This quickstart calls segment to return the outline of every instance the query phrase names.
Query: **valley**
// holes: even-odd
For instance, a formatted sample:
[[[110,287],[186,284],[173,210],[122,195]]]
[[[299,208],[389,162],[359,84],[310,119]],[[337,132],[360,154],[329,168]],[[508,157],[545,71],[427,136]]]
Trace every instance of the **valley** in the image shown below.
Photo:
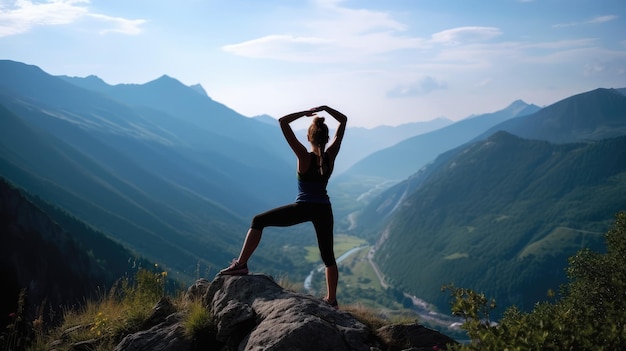
[[[348,129],[338,162],[342,164],[328,186],[335,216],[336,257],[357,249],[340,261],[340,300],[379,308],[391,314],[421,314],[423,319],[447,319],[432,313],[448,313],[450,303],[439,287],[449,283],[486,293],[502,306],[515,305],[526,311],[565,281],[566,259],[582,248],[603,251],[602,236],[618,211],[626,209],[626,97],[624,89],[598,88],[540,107],[517,100],[499,111],[471,116],[453,123],[445,120],[387,128]],[[96,77],[84,78],[50,75],[36,66],[0,59],[0,142],[0,177],[30,195],[51,218],[62,212],[75,220],[63,220],[64,229],[92,261],[104,266],[115,260],[115,273],[123,274],[134,259],[158,263],[172,279],[187,285],[201,276],[212,277],[238,253],[253,214],[293,201],[297,187],[292,155],[277,124],[246,117],[210,98],[206,93],[165,75],[149,83],[109,85]],[[268,229],[250,269],[291,280],[298,290],[310,289],[317,294],[323,290],[323,275],[318,272],[319,254],[311,226]],[[101,240],[109,240],[124,250],[102,249]],[[95,241],[83,227],[102,234]]]
[[[385,278],[372,259],[373,253],[373,247],[360,238],[344,234],[336,235],[336,243],[335,248],[340,275],[338,290],[338,299],[342,304],[367,306],[378,311],[382,315],[391,320],[417,320],[422,324],[426,325],[450,335],[463,334],[458,328],[460,320],[447,314],[448,311],[438,311],[435,306],[411,294],[397,290],[385,283]],[[308,254],[306,259],[316,267],[306,278],[302,286],[302,292],[316,296],[322,296],[325,288],[324,268],[316,257],[318,249],[314,245],[306,248]]]

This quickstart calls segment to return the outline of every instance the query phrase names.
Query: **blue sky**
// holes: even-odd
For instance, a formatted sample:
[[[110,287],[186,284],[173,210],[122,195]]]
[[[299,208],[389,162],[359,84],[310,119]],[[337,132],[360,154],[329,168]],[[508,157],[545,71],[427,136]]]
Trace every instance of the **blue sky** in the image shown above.
[[[166,74],[188,85],[201,84],[212,98],[247,116],[269,114],[275,117],[322,104],[332,105],[350,116],[350,126],[370,127],[428,120],[442,116],[455,120],[501,109],[517,99],[543,106],[572,95],[600,87],[615,88],[626,87],[626,0],[401,0],[378,1],[362,0],[266,0],[48,0],[0,0],[0,58],[36,65],[51,74],[77,76],[97,75],[110,84],[148,82]]]

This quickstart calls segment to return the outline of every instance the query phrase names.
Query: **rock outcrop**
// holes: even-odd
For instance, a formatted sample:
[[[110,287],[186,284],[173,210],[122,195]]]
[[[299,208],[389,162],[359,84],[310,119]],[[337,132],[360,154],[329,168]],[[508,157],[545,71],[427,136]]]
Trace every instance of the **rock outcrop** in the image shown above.
[[[185,298],[191,300],[200,300],[209,313],[211,326],[204,334],[191,337],[185,335],[184,316],[182,312],[174,312],[166,298],[155,307],[155,312],[144,330],[127,336],[116,346],[115,351],[174,351],[202,349],[219,350],[310,350],[321,351],[360,350],[373,351],[446,349],[446,345],[455,341],[445,335],[416,324],[392,325],[373,330],[355,318],[351,313],[335,309],[319,299],[283,289],[269,276],[260,274],[256,275],[216,277],[212,282],[205,279],[199,280],[187,290]]]

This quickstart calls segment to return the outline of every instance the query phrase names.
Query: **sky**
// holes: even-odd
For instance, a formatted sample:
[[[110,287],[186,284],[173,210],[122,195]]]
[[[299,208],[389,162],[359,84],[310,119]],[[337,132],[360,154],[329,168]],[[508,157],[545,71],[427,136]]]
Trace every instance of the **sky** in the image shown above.
[[[266,114],[276,117],[320,105],[328,105],[346,114],[352,127],[392,126],[444,117],[455,121],[473,115],[498,111],[518,99],[541,106],[546,106],[573,95],[599,88],[626,88],[626,0],[231,0],[0,0],[0,58],[38,66],[49,74],[84,77],[95,74],[109,84],[143,84],[167,74],[186,85],[201,84],[211,98],[246,116]]]

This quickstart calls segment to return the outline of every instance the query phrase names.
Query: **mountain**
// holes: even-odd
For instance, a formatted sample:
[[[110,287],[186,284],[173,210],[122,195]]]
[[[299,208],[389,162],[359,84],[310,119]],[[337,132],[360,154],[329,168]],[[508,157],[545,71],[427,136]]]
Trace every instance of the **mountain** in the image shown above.
[[[259,122],[264,123],[271,125],[277,125],[278,121],[275,118],[265,114],[264,115],[260,115],[252,117],[255,120]]]
[[[37,67],[10,61],[0,61],[0,143],[0,174],[19,186],[59,206],[84,221],[102,230],[134,250],[180,274],[190,276],[201,266],[218,267],[224,265],[239,248],[249,222],[248,216],[268,207],[292,201],[295,190],[283,185],[294,183],[292,158],[278,129],[235,114],[218,115],[225,108],[169,77],[148,86],[147,91],[158,91],[162,101],[168,97],[197,107],[195,114],[177,112],[165,103],[152,106],[141,105],[153,101],[143,95],[141,86],[111,88],[112,96],[102,90],[102,83],[90,78],[91,89],[86,89],[58,77],[50,76]],[[283,259],[272,255],[265,260],[266,264]],[[137,102],[130,101],[133,94],[139,97]]]
[[[61,207],[76,216],[108,233],[132,249],[174,269],[191,269],[196,262],[182,262],[181,257],[201,257],[212,251],[211,246],[201,248],[209,242],[218,243],[220,236],[211,237],[201,241],[188,235],[205,230],[221,233],[220,227],[227,224],[233,228],[242,227],[237,217],[197,195],[181,188],[177,188],[137,166],[121,154],[81,134],[79,130],[63,126],[68,135],[79,136],[94,152],[89,155],[59,139],[45,134],[29,125],[6,109],[0,108],[1,133],[0,150],[0,170],[2,175],[16,184]],[[101,160],[94,159],[97,151]],[[202,218],[213,213],[213,218]],[[173,265],[177,260],[183,265]]]
[[[77,78],[52,76],[35,67],[11,61],[0,62],[0,175],[110,237],[131,252],[136,252],[187,281],[205,267],[207,276],[224,265],[238,252],[252,214],[293,200],[296,188],[292,154],[276,126],[245,117],[208,97],[200,86],[186,86],[166,75],[145,84],[108,85],[97,77]],[[405,140],[365,158],[334,179],[330,187],[338,228],[354,228],[353,234],[375,239],[383,233],[376,260],[395,285],[416,292],[416,275],[398,276],[393,261],[395,248],[417,247],[431,239],[418,236],[435,232],[443,239],[451,233],[487,233],[490,215],[511,227],[493,227],[511,235],[511,242],[534,244],[528,253],[554,249],[558,255],[572,247],[569,237],[583,238],[593,244],[596,236],[583,233],[603,231],[612,207],[600,205],[599,195],[612,204],[614,191],[622,191],[619,166],[607,168],[611,162],[619,164],[620,149],[606,140],[589,140],[589,132],[569,134],[584,138],[583,143],[558,145],[523,139],[499,132],[475,144],[464,144],[500,122],[514,119],[534,124],[556,117],[546,111],[564,110],[561,129],[583,124],[567,122],[567,118],[578,118],[574,112],[594,113],[611,101],[610,106],[621,106],[617,95],[602,95],[581,104],[584,93],[560,107],[559,103],[539,111],[538,107],[519,101],[496,113],[472,117]],[[290,277],[306,276],[312,267],[303,260],[306,246],[315,245],[311,227],[279,228],[264,237],[264,249],[255,254],[255,267],[269,273],[289,271]],[[482,253],[461,240],[454,244],[455,236],[429,246],[435,253],[447,252],[442,263],[434,253],[415,250],[415,256],[433,260],[407,263],[433,265],[432,276],[420,276],[425,287],[439,286],[455,273],[446,263],[458,263]],[[612,123],[620,117],[607,112],[595,120],[594,138],[620,127]],[[502,264],[502,269],[488,275],[499,289],[491,290],[503,295],[502,282],[495,278],[516,276],[519,266]],[[395,142],[376,129],[364,131],[358,142]],[[508,289],[504,302],[521,300],[534,295]],[[485,243],[474,237],[476,245],[495,249],[499,243]],[[532,265],[519,276],[527,281],[536,268]],[[370,196],[370,205],[364,210],[358,196]],[[355,154],[347,143],[341,153],[352,158]],[[406,179],[377,197],[384,187],[401,179]],[[594,166],[607,171],[605,178],[591,170]],[[569,186],[557,194],[550,193],[562,184]],[[426,221],[402,225],[412,218]],[[512,255],[507,240],[502,250]],[[387,135],[400,135],[393,127]],[[552,222],[560,224],[558,229],[551,228]],[[486,152],[503,148],[498,154]],[[347,215],[361,212],[361,217]]]
[[[406,179],[430,162],[433,162],[438,155],[471,140],[489,128],[504,120],[538,111],[539,107],[517,100],[503,110],[488,114],[473,116],[437,129],[402,140],[389,147],[373,152],[359,161],[343,173],[337,175],[329,187],[332,193],[342,195],[334,200],[337,209],[336,213],[340,215],[341,220],[337,221],[339,226],[348,230],[366,227],[366,231],[359,235],[366,236],[374,232],[375,225],[368,225],[373,221],[377,221],[379,216],[368,217],[358,216],[361,223],[357,223],[356,217],[370,201],[375,201],[376,196],[400,181]],[[365,143],[374,143],[377,135],[371,135],[360,139]]]
[[[173,78],[165,75],[144,85],[130,84],[108,85],[97,76],[89,76],[85,78],[61,76],[62,79],[87,89],[104,93],[122,102],[133,105],[148,106],[192,123],[197,126],[235,138],[241,143],[259,145],[271,145],[276,147],[276,141],[279,141],[276,151],[285,151],[281,136],[276,137],[278,125],[276,119],[267,115],[256,116],[251,119],[269,125],[250,129],[249,121],[223,105],[211,100],[202,89],[199,94],[191,94],[189,89]],[[359,160],[373,152],[393,145],[405,139],[441,128],[450,124],[450,119],[438,118],[431,121],[408,123],[393,127],[389,126],[380,126],[373,128],[348,127],[347,132],[350,138],[345,138],[342,146],[341,161],[336,164],[335,173],[340,173]],[[306,140],[306,129],[295,131],[301,140]],[[211,116],[210,120],[199,115],[198,111],[206,111],[206,116]],[[291,153],[287,153],[289,161],[292,161]],[[248,133],[251,129],[256,133]],[[219,125],[219,130],[214,126]],[[284,156],[285,152],[279,152]]]
[[[407,139],[443,128],[451,124],[451,120],[444,118],[437,118],[432,120],[421,122],[406,123],[396,126],[380,126],[372,128],[352,127],[347,128],[341,151],[335,170],[337,176],[349,169],[355,164],[372,154],[380,150],[386,149]]]
[[[626,95],[618,89],[600,89],[595,90],[575,95],[560,101],[529,116],[514,118],[498,124],[481,135],[476,140],[484,139],[498,131],[507,131],[523,138],[545,140],[557,143],[564,143],[585,140],[597,140],[614,137],[626,134]]]
[[[402,197],[418,188],[447,162],[468,146],[476,142],[481,141],[500,131],[505,131],[524,138],[549,141],[555,143],[566,141],[575,142],[604,139],[622,135],[626,135],[626,96],[621,93],[615,94],[621,89],[597,89],[592,91],[581,93],[557,102],[533,113],[506,120],[494,126],[470,141],[443,153],[427,166],[421,169],[410,177],[388,190],[386,194],[378,199],[368,206],[360,220],[362,227],[375,227],[374,222],[378,221],[381,216],[389,216]],[[375,216],[368,211],[374,208],[378,208],[379,216]],[[548,133],[546,127],[537,126],[557,125],[561,128],[551,128]],[[379,207],[380,202],[390,203],[395,205]]]
[[[610,89],[599,89],[565,99],[528,115],[505,121],[477,139],[443,153],[428,166],[374,198],[359,215],[353,230],[363,232],[374,241],[378,237],[376,260],[390,280],[445,310],[447,303],[437,290],[440,285],[454,282],[457,286],[472,287],[496,298],[500,306],[514,304],[527,309],[537,301],[545,299],[547,288],[556,289],[565,278],[563,270],[567,257],[582,247],[598,247],[600,241],[597,234],[605,231],[616,212],[626,208],[626,179],[623,160],[625,156],[624,135],[613,138],[626,124],[626,108],[622,101],[623,96]],[[532,127],[557,123],[561,126],[550,134],[544,128]],[[564,140],[575,140],[576,143],[554,144]],[[421,267],[416,271],[408,272],[409,267]],[[523,134],[528,140],[508,133]],[[552,142],[536,140],[547,137]]]
[[[0,258],[0,276],[2,280],[4,293],[0,305],[3,325],[7,325],[9,314],[18,310],[18,299],[21,289],[28,287],[23,305],[25,315],[29,321],[35,319],[37,313],[44,313],[47,323],[51,317],[50,313],[61,313],[59,307],[81,304],[100,289],[110,288],[116,280],[132,272],[134,267],[151,268],[153,264],[108,238],[103,234],[58,208],[40,199],[24,192],[0,177],[0,223],[4,253]],[[42,306],[40,312],[33,310],[38,306]]]
[[[98,78],[93,76],[82,78],[62,76],[60,78],[77,86],[101,93],[127,105],[147,107],[167,114],[173,117],[178,121],[182,121],[202,130],[206,137],[212,137],[216,134],[235,140],[242,144],[253,145],[258,148],[264,149],[269,145],[273,147],[282,146],[281,139],[277,137],[279,131],[271,126],[255,125],[252,121],[220,103],[213,100],[207,95],[202,88],[185,86],[177,80],[164,74],[159,78],[144,84],[128,84],[108,85]]]
[[[384,229],[385,235],[380,239],[375,258],[390,283],[434,303],[442,309],[447,308],[447,300],[439,291],[440,285],[449,283],[483,292],[497,300],[500,306],[515,305],[527,311],[535,302],[545,299],[548,289],[556,290],[565,279],[564,269],[568,257],[584,246],[601,251],[602,235],[609,227],[615,213],[626,208],[626,136],[594,142],[555,145],[547,142],[522,139],[505,132],[498,132],[486,140],[469,145],[445,162],[415,191],[407,194],[395,205],[397,209]]]
[[[402,180],[417,172],[421,167],[435,159],[439,154],[469,141],[491,127],[505,120],[512,118],[529,114],[536,111],[540,108],[534,105],[529,105],[519,99],[504,109],[496,112],[471,117],[436,130],[409,138],[390,147],[374,153],[358,162],[344,173],[345,176],[356,177],[364,175],[394,180]]]

